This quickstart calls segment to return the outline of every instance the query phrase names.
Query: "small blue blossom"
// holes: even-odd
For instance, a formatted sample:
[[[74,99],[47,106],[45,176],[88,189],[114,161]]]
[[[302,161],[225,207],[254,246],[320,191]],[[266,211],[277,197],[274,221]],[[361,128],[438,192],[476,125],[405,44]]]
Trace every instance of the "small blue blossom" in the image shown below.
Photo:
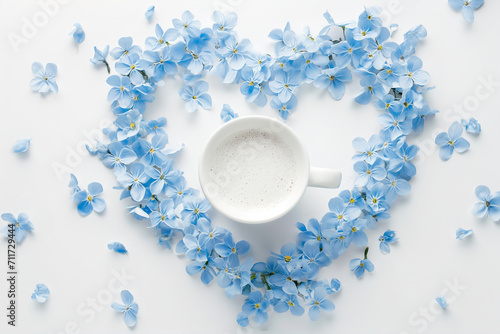
[[[396,242],[398,239],[396,236],[395,232],[391,230],[387,230],[383,235],[379,237],[380,244],[379,246],[380,250],[384,253],[390,253],[391,250],[389,244]]]
[[[136,324],[137,320],[137,315],[139,308],[138,304],[133,301],[134,297],[128,290],[122,290],[121,293],[121,297],[123,304],[121,304],[114,302],[110,305],[115,311],[120,312],[124,314],[124,322],[128,327],[132,327]]]
[[[448,308],[448,306],[449,306],[447,301],[445,297],[444,296],[440,296],[435,298],[436,302],[444,309]]]
[[[11,233],[8,231],[12,229],[10,229],[9,224],[14,224],[14,238],[15,242],[20,244],[25,238],[27,233],[28,232],[34,229],[33,224],[29,220],[27,213],[20,213],[17,220],[14,215],[10,213],[5,213],[1,215],[1,219],[9,223],[1,228],[1,232],[4,236],[8,238]]]
[[[296,108],[298,102],[296,96],[292,94],[289,100],[285,102],[283,102],[277,97],[273,97],[270,103],[271,107],[275,109],[279,112],[281,117],[285,120],[287,119],[291,111]]]
[[[58,86],[55,80],[55,76],[57,75],[57,66],[52,63],[47,63],[45,68],[40,62],[36,62],[32,64],[32,71],[35,77],[30,82],[30,88],[35,92],[43,94],[51,92],[58,93]]]
[[[149,7],[148,8],[145,13],[145,17],[148,22],[151,22],[151,20],[154,14],[155,7],[156,6],[152,5]]]
[[[109,250],[112,250],[118,253],[124,254],[128,252],[124,245],[122,243],[116,242],[114,242],[107,245],[107,246]]]
[[[275,93],[281,102],[285,102],[289,101],[293,94],[294,89],[299,85],[298,73],[294,72],[285,72],[281,70],[276,73],[274,80],[269,83],[269,87],[272,92]]]
[[[118,183],[124,187],[130,187],[130,193],[131,197],[134,201],[139,202],[143,200],[146,193],[146,189],[144,185],[150,178],[145,171],[145,166],[141,163],[135,163],[131,166],[129,171],[123,170],[117,170],[117,179]]]
[[[209,86],[206,81],[199,81],[191,85],[186,85],[181,89],[180,94],[181,98],[186,102],[186,108],[188,112],[193,112],[197,110],[201,107],[206,110],[212,109],[212,100],[211,96],[207,93]]]
[[[343,68],[337,67],[323,70],[319,76],[314,80],[314,85],[319,88],[327,88],[331,96],[336,100],[340,100],[343,96],[345,92],[345,82],[352,81],[352,74],[350,70],[346,67]]]
[[[117,101],[120,107],[125,108],[129,107],[132,102],[130,93],[132,89],[130,78],[126,76],[121,77],[117,75],[112,75],[105,81],[112,87],[109,92],[107,98],[109,102],[113,102]]]
[[[187,221],[187,222],[196,224],[197,220],[201,218],[208,218],[207,212],[211,207],[209,203],[206,199],[198,200],[197,196],[193,195],[186,198],[183,203],[184,209],[182,212],[182,216],[183,220]]]
[[[320,310],[328,311],[332,311],[335,309],[335,305],[330,300],[326,299],[327,295],[327,290],[323,287],[317,287],[314,291],[312,296],[308,302],[308,304],[310,307],[308,313],[309,316],[312,321],[316,321],[320,315]]]
[[[359,174],[356,179],[355,183],[358,187],[362,187],[367,185],[374,181],[381,181],[386,178],[387,174],[387,170],[385,168],[385,162],[381,159],[377,158],[373,164],[369,164],[364,161],[359,161],[354,164],[354,171]]]
[[[468,133],[474,134],[478,135],[481,131],[481,126],[475,118],[470,118],[469,121],[468,121],[464,119],[461,120],[461,124],[465,129]]]
[[[267,321],[268,317],[267,310],[270,304],[268,300],[264,297],[260,291],[252,291],[248,296],[245,301],[244,305],[242,306],[242,310],[246,317],[254,315],[254,319],[257,324],[261,324]]]
[[[461,10],[464,18],[467,22],[472,23],[474,20],[474,10],[476,10],[482,6],[484,2],[484,0],[448,0],[449,5],[456,11]]]
[[[119,46],[112,49],[110,53],[110,55],[116,59],[120,59],[123,55],[133,54],[137,54],[142,52],[141,48],[137,45],[133,45],[133,41],[132,37],[121,37],[118,42]]]
[[[276,298],[279,299],[274,306],[274,310],[279,313],[283,313],[289,311],[295,316],[299,316],[303,315],[305,311],[303,307],[300,305],[298,297],[295,295],[291,295],[285,294],[280,298]]]
[[[94,211],[100,213],[104,211],[106,207],[106,203],[102,198],[98,197],[103,191],[103,188],[101,184],[97,182],[93,182],[88,185],[88,190],[82,190],[76,193],[73,198],[76,203],[78,203],[78,213],[82,216],[86,216],[90,215]]]
[[[16,153],[22,153],[26,152],[29,148],[31,139],[23,139],[16,141],[16,142],[13,147],[13,152]]]
[[[94,54],[93,58],[90,59],[90,62],[97,66],[97,65],[102,64],[106,66],[108,74],[110,73],[110,68],[109,64],[106,59],[108,55],[109,51],[109,45],[106,45],[101,52],[98,48],[94,46]]]
[[[45,303],[47,299],[50,294],[50,290],[48,288],[45,284],[38,284],[37,283],[36,288],[32,294],[31,297],[32,300],[36,300],[39,303]]]
[[[237,118],[239,117],[238,113],[235,113],[233,109],[228,104],[224,104],[220,114],[221,119],[225,122],[227,122],[235,118]]]
[[[445,132],[439,133],[434,142],[441,147],[440,152],[440,158],[445,161],[449,160],[455,149],[458,153],[462,153],[468,150],[470,146],[469,142],[461,136],[463,131],[462,127],[459,122],[455,122],[449,127],[448,133]]]
[[[355,276],[358,278],[362,277],[364,275],[365,271],[371,272],[374,270],[374,266],[372,262],[371,261],[367,259],[367,255],[369,248],[367,247],[364,254],[365,254],[364,259],[356,258],[351,260],[349,264],[349,266],[350,270],[354,272]]]
[[[478,218],[484,218],[488,216],[494,221],[500,220],[500,191],[493,194],[490,193],[490,189],[485,186],[481,185],[476,188],[475,192],[477,197],[481,201],[474,205],[473,210],[473,215]]]
[[[461,240],[469,236],[473,233],[473,231],[472,229],[468,230],[466,230],[462,228],[458,228],[456,231],[456,239]]]
[[[71,34],[73,38],[76,43],[77,44],[81,44],[85,39],[85,33],[81,25],[82,24],[76,23],[74,25],[74,29],[70,32],[70,36]]]
[[[216,274],[215,273],[214,269],[209,265],[207,261],[195,261],[191,263],[186,267],[186,272],[190,275],[194,275],[200,273],[201,271],[201,281],[205,284],[209,284],[213,279]]]

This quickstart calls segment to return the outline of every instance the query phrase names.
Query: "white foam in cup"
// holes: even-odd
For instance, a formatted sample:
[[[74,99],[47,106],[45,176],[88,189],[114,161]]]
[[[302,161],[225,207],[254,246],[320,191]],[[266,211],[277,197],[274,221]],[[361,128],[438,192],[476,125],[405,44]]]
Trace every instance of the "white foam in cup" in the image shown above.
[[[246,223],[262,223],[277,219],[285,214],[298,203],[308,185],[331,188],[340,186],[341,173],[334,170],[310,168],[307,152],[291,129],[281,122],[271,118],[260,116],[248,116],[233,120],[223,125],[209,140],[200,161],[199,170],[200,184],[209,202],[218,210],[231,219]]]

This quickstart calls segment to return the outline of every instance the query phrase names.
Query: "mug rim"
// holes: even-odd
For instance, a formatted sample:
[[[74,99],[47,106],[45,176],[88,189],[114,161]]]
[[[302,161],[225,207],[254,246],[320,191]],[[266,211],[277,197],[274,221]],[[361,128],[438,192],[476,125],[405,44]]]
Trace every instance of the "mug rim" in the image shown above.
[[[206,198],[214,208],[225,216],[235,221],[247,224],[259,224],[273,221],[280,218],[292,210],[297,204],[303,196],[308,185],[310,169],[310,163],[308,153],[303,144],[299,139],[296,133],[287,125],[274,118],[260,115],[247,115],[232,120],[224,124],[211,134],[203,150],[198,167],[198,175],[201,188]],[[205,172],[208,167],[209,154],[208,150],[221,135],[240,123],[252,121],[253,120],[271,122],[271,124],[275,124],[281,129],[288,132],[295,140],[302,157],[301,161],[297,161],[297,171],[298,183],[302,182],[301,188],[297,185],[289,200],[286,201],[284,209],[274,211],[270,210],[270,215],[264,218],[254,219],[248,217],[235,215],[229,212],[216,200],[207,192],[206,185],[211,181],[205,178]],[[260,129],[257,127],[251,127],[248,129]]]

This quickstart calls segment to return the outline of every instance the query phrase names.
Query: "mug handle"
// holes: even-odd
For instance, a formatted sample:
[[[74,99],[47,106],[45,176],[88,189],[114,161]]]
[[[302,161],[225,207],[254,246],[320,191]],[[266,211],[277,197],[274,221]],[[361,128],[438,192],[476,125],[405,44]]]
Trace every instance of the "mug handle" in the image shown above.
[[[338,188],[341,183],[342,175],[340,171],[331,169],[311,167],[309,179],[308,186],[314,187],[325,188]]]

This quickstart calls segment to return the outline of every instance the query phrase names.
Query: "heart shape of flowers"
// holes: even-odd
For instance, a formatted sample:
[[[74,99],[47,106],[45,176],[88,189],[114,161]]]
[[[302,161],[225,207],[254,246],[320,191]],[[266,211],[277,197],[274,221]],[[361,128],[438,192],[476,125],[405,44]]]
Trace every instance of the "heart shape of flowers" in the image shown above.
[[[296,34],[288,23],[283,30],[275,29],[268,36],[275,40],[276,57],[254,52],[248,39],[238,39],[235,29],[237,17],[233,12],[225,15],[218,11],[213,12],[214,26],[205,28],[187,11],[166,31],[156,24],[155,35],[147,38],[145,50],[134,44],[132,37],[123,37],[110,53],[116,60],[115,69],[118,74],[106,79],[111,88],[107,98],[116,117],[113,127],[104,130],[110,143],[99,143],[89,152],[101,158],[104,165],[113,170],[122,191],[121,199],[133,201],[129,211],[135,218],[149,222],[159,236],[159,244],[169,248],[171,241],[177,237],[176,252],[184,254],[191,261],[186,268],[189,275],[200,274],[202,283],[208,284],[215,279],[229,298],[238,295],[248,296],[236,321],[246,327],[251,319],[260,324],[267,321],[270,307],[279,313],[288,311],[297,316],[305,313],[306,305],[310,319],[317,320],[321,311],[332,311],[335,305],[326,297],[340,290],[340,282],[334,278],[330,282],[316,280],[320,268],[326,266],[343,254],[351,244],[365,249],[364,258],[351,259],[350,268],[358,278],[375,268],[368,255],[366,228],[375,228],[378,222],[389,217],[388,211],[398,196],[408,194],[410,190],[409,180],[417,173],[412,161],[419,147],[406,143],[406,136],[413,132],[422,132],[426,116],[434,114],[423,97],[424,87],[430,79],[428,73],[422,70],[422,61],[414,55],[418,42],[427,35],[425,27],[419,26],[407,32],[402,43],[396,44],[390,37],[397,26],[385,27],[380,17],[381,8],[373,7],[364,9],[358,19],[337,25],[327,11],[324,15],[328,24],[314,37],[306,26],[303,34]],[[297,104],[296,92],[301,84],[310,83],[321,89],[326,89],[335,100],[343,98],[346,83],[352,81],[352,71],[359,77],[362,91],[354,100],[360,104],[372,103],[383,113],[378,117],[383,129],[367,140],[357,137],[352,143],[358,153],[354,157],[354,169],[358,175],[353,189],[343,191],[329,202],[329,210],[320,221],[312,218],[307,225],[298,222],[298,242],[285,245],[264,262],[256,262],[250,257],[243,259],[251,245],[245,241],[235,241],[228,230],[213,226],[208,215],[209,204],[196,189],[188,188],[181,171],[174,168],[171,155],[180,150],[181,146],[169,145],[165,129],[166,119],[144,120],[147,103],[153,102],[156,89],[166,77],[178,77],[185,82],[180,94],[189,112],[211,108],[212,100],[208,92],[208,83],[200,79],[209,73],[221,77],[224,83],[240,85],[240,90],[248,102],[262,107],[269,103],[285,120]],[[381,251],[390,252],[389,244],[397,239],[393,231],[388,230],[379,238]],[[93,62],[107,64],[108,47],[104,51],[96,50]],[[220,117],[227,122],[238,116],[226,104]]]

